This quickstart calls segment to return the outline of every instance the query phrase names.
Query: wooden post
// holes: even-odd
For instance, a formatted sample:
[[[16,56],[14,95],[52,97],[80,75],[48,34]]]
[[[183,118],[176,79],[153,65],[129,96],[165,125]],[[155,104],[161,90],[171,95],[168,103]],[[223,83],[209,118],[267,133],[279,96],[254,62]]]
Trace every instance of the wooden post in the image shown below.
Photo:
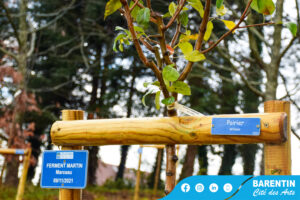
[[[4,171],[6,167],[6,159],[5,157],[1,171],[0,178],[0,185],[2,185],[2,182]]]
[[[59,200],[81,200],[82,198],[82,190],[80,189],[60,189],[59,192]],[[64,121],[79,120],[83,120],[84,116],[84,112],[80,110],[63,110],[62,113],[62,120]],[[65,147],[67,146],[62,146],[62,150],[81,150],[84,148],[81,146],[71,146]]]
[[[279,144],[266,144],[264,148],[265,175],[291,175],[291,136],[290,129],[291,131],[290,116],[290,102],[286,101],[277,101],[273,100],[275,101],[268,101],[264,103],[264,110],[266,113],[277,112],[286,112],[287,114],[287,124],[283,124],[288,127],[287,128],[287,140],[285,143]],[[264,124],[265,127],[268,124]]]
[[[138,200],[139,198],[139,194],[140,180],[140,176],[141,172],[140,171],[142,156],[142,149],[140,146],[141,150],[139,153],[139,159],[137,173],[136,182],[134,196],[134,200]]]
[[[22,174],[19,181],[18,189],[17,193],[16,200],[22,200],[25,188],[27,176],[29,166],[30,162],[31,154],[32,151],[31,148],[27,148],[24,155],[23,167]]]

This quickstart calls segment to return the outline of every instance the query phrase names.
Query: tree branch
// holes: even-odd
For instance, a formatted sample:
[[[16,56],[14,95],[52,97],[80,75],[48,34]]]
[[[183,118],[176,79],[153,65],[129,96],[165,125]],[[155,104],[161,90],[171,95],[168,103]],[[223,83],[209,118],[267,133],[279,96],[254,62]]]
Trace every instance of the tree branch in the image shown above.
[[[228,36],[235,30],[239,27],[239,26],[244,20],[247,16],[247,13],[253,0],[249,0],[245,9],[239,21],[234,28],[233,28],[220,37],[221,38],[207,49],[203,51],[200,52],[204,54],[210,51],[214,48],[223,40]]]
[[[179,6],[177,6],[177,8],[174,14],[165,27],[163,27],[163,30],[166,30],[171,26],[178,16],[183,8],[186,1],[187,0],[181,0],[181,2]]]
[[[277,60],[278,65],[281,61],[281,60],[287,52],[291,47],[296,39],[298,39],[298,37],[296,36],[294,37],[293,37],[289,43],[283,51],[282,51],[280,55],[277,59]]]
[[[208,23],[211,6],[211,0],[206,0],[206,2],[205,9],[202,21],[198,31],[199,33],[198,38],[195,45],[195,50],[200,50],[202,45],[203,40],[206,30],[207,23]],[[181,76],[177,79],[181,81],[182,81],[186,79],[186,78],[190,72],[192,68],[193,64],[194,63],[189,61],[180,75]]]
[[[1,0],[1,5],[5,11],[6,16],[13,29],[14,33],[15,36],[18,42],[19,46],[21,45],[19,35],[16,27],[15,24],[14,24],[12,19],[10,13],[6,7],[3,1],[4,0]]]
[[[3,47],[0,46],[0,51],[1,51],[5,54],[11,57],[16,61],[18,62],[18,56],[12,52],[8,50],[7,50]]]
[[[300,136],[297,134],[295,129],[291,128],[291,130],[294,136],[299,140],[300,140]]]
[[[29,51],[28,51],[26,56],[29,57],[31,56],[34,50],[36,38],[36,32],[32,32],[31,34],[31,38],[30,47]],[[33,29],[33,27],[30,21],[29,23],[28,23],[31,29]]]

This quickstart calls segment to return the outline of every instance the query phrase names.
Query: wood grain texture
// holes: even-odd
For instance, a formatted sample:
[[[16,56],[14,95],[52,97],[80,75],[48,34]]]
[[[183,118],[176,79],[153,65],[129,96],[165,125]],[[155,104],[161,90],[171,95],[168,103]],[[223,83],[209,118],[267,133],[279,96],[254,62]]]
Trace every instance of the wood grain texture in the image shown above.
[[[222,115],[214,116],[205,116],[175,117],[158,118],[114,119],[88,120],[64,121],[58,121],[54,123],[51,129],[51,138],[53,143],[57,145],[69,146],[80,145],[85,146],[112,145],[154,144],[204,144],[236,144],[259,143],[280,143],[285,141],[287,128],[284,124],[286,123],[286,113],[265,113],[263,114]],[[221,136],[211,135],[211,131],[212,117],[244,117],[246,118],[257,117],[261,118],[261,132],[260,136]]]
[[[269,113],[276,112],[286,112],[287,114],[287,122],[286,126],[287,132],[287,139],[285,143],[279,144],[266,144],[264,148],[264,153],[265,159],[264,157],[265,167],[265,175],[291,175],[291,136],[290,132],[291,128],[290,119],[290,102],[286,101],[269,101],[265,102],[264,107],[265,112]]]
[[[81,200],[82,198],[82,190],[80,189],[60,189],[59,192],[59,200]],[[76,120],[83,120],[84,116],[84,112],[80,110],[63,110],[62,113],[62,120],[65,122],[69,121],[70,122]],[[62,146],[61,149],[64,150],[82,150],[83,148],[84,147],[80,146],[76,145],[78,146]]]

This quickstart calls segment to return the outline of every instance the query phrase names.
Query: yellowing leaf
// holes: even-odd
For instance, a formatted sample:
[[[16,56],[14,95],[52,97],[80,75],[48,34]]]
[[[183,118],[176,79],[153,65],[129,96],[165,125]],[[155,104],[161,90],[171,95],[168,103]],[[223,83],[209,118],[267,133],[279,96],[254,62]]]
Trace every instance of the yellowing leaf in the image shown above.
[[[266,15],[272,15],[275,10],[275,5],[273,1],[274,0],[253,0],[251,4],[251,8],[253,9],[259,13]]]
[[[171,81],[176,81],[180,75],[177,71],[173,66],[175,65],[173,64],[171,65],[169,65],[165,66],[162,73],[164,80]]]
[[[157,91],[155,97],[155,101],[156,109],[159,110],[160,108],[160,95],[161,91]]]
[[[200,16],[203,18],[204,13],[204,9],[202,4],[200,0],[187,0],[188,4],[190,5],[199,12]]]
[[[226,20],[222,20],[226,27],[230,30],[231,30],[237,25],[232,21]],[[234,30],[233,33],[235,32]]]
[[[207,24],[206,31],[204,36],[204,40],[206,41],[209,40],[210,37],[213,29],[213,24],[210,20]]]
[[[197,40],[198,38],[198,34],[192,34],[194,35],[190,35],[188,38],[192,40]]]
[[[169,11],[170,15],[173,16],[177,8],[177,5],[173,2],[171,3],[170,4],[168,10],[169,8]]]
[[[223,16],[227,13],[228,9],[223,5],[221,7],[216,9],[216,11],[217,15],[222,16]]]
[[[122,7],[122,5],[120,1],[121,0],[109,0],[106,5],[105,10],[104,19],[106,19],[106,17],[112,14],[117,10]]]
[[[185,54],[189,53],[193,51],[193,46],[188,42],[184,42],[182,43],[181,44],[180,42],[179,47],[183,53],[184,54]]]
[[[205,56],[203,54],[196,50],[193,51],[184,55],[185,59],[192,62],[198,62],[205,59]]]

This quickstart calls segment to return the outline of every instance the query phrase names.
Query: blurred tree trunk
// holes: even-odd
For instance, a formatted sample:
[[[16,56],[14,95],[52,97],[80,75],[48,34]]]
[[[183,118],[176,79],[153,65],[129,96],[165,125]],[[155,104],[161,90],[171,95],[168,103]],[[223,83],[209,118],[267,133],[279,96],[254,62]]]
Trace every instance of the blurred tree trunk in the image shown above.
[[[89,109],[88,119],[94,119],[94,117],[96,110],[97,92],[99,87],[100,71],[100,61],[98,66],[98,64],[97,64],[91,68],[92,82],[92,87],[91,96],[89,104]],[[99,159],[98,154],[99,150],[99,146],[89,146],[85,148],[89,151],[88,170],[88,184],[91,185],[96,185],[96,171],[98,167],[98,161]],[[96,58],[96,63],[101,60],[102,47],[101,45],[96,49],[98,50]],[[103,93],[105,94],[106,91],[104,89]]]
[[[130,117],[132,113],[133,97],[135,88],[134,88],[137,75],[137,68],[135,65],[135,58],[133,62],[132,74],[132,78],[130,84],[129,92],[129,96],[127,102],[127,114],[126,118],[128,118]],[[116,180],[121,179],[123,179],[126,166],[126,162],[128,153],[130,146],[128,145],[122,145],[121,148],[121,158],[116,177]]]
[[[257,151],[260,147],[256,144],[245,144],[240,146],[240,150],[243,161],[243,169],[244,175],[253,175],[255,167],[255,158]],[[258,113],[258,107],[260,103],[259,97],[252,92],[249,88],[243,85],[242,92],[243,90],[243,99],[244,99],[242,107],[244,113]],[[246,75],[250,81],[256,82],[260,82],[262,79],[261,69],[257,63],[250,63],[249,70]],[[248,33],[249,41],[252,46],[252,50],[254,47],[261,56],[262,51],[262,41],[256,36],[248,28]],[[247,20],[249,24],[253,24],[258,23],[262,20],[262,16],[258,15],[249,15]],[[256,27],[257,31],[263,35],[262,28]],[[250,56],[255,59],[255,53],[251,50]],[[261,91],[260,85],[255,86],[255,88]],[[251,11],[254,12],[256,11]]]
[[[18,72],[20,72],[22,76],[22,79],[19,84],[18,87],[19,92],[23,93],[26,93],[26,88],[27,66],[27,56],[28,50],[27,45],[28,35],[28,31],[26,19],[27,15],[27,0],[21,0],[19,3],[19,13],[20,17],[18,18],[19,24],[18,28],[18,32],[16,36],[18,38],[19,50],[17,56],[16,55],[18,66]],[[18,109],[18,105],[15,105],[16,108],[13,117],[12,127],[9,134],[8,148],[24,148],[25,139],[23,134],[18,133],[19,130],[22,131],[22,119],[23,113]],[[10,156],[10,159],[7,159],[7,162],[5,182],[6,185],[17,186],[18,184],[18,174],[19,160],[18,156]],[[16,104],[19,102],[15,102]]]
[[[238,103],[238,88],[232,83],[222,80],[222,84],[220,94],[220,98],[222,98],[226,97],[226,100],[222,100],[221,103],[220,113],[225,114],[232,114],[236,113],[235,108],[235,107]],[[219,170],[219,175],[231,175],[232,173],[232,167],[234,164],[237,153],[236,149],[236,145],[232,145],[228,144],[230,145],[224,145],[224,149],[222,159],[221,166]],[[231,80],[232,76],[230,72],[224,70],[220,70],[220,74],[225,77]]]
[[[196,145],[188,145],[187,148],[186,152],[186,156],[184,162],[181,174],[179,180],[179,181],[185,178],[193,175],[194,169],[194,163],[197,152],[198,146]]]
[[[207,149],[207,145],[200,145],[202,146],[198,146],[198,156],[199,166],[199,170],[198,175],[207,175],[208,168],[208,164]]]
[[[158,169],[158,188],[163,188],[162,182],[160,177],[161,173],[162,163],[163,165],[163,159],[164,149],[158,149],[157,152],[155,162],[153,166],[153,169],[151,173],[148,178],[148,187],[150,188],[154,188],[155,182],[155,176]],[[161,159],[159,162],[159,158]]]

